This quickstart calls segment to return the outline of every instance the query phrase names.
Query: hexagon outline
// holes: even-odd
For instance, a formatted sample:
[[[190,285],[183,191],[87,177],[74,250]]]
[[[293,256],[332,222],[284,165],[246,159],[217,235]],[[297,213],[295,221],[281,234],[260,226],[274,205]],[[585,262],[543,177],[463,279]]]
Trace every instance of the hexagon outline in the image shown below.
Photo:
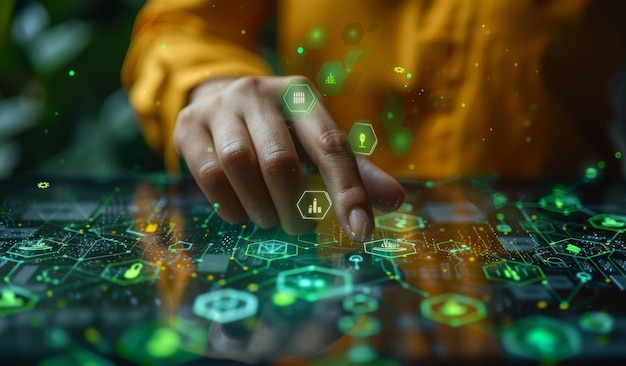
[[[365,32],[361,23],[352,22],[347,24],[344,27],[341,32],[341,37],[345,45],[358,45],[360,42]],[[350,34],[351,30],[357,32],[357,35],[355,39],[350,38]]]
[[[227,323],[246,318],[256,314],[258,307],[258,298],[250,293],[233,289],[223,289],[207,293],[197,296],[194,302],[193,308],[193,312],[197,315],[216,322],[223,323]],[[235,307],[231,309],[215,309],[206,305],[225,299],[223,298],[228,298],[232,300],[244,302],[244,307]]]
[[[124,286],[137,283],[150,281],[156,279],[160,271],[160,267],[151,262],[139,258],[118,262],[110,263],[104,268],[100,275],[101,278],[106,279],[114,283]],[[123,266],[129,263],[137,263],[137,262],[141,263],[145,266],[148,266],[154,268],[154,272],[150,274],[144,275],[140,275],[134,278],[130,279],[118,278],[113,276],[109,276],[107,273],[111,268]]]
[[[270,261],[278,259],[283,259],[299,255],[298,254],[298,246],[294,244],[274,239],[269,240],[265,240],[260,242],[251,243],[246,246],[245,255],[265,260]],[[258,255],[258,251],[248,252],[252,246],[260,246],[268,243],[276,244],[274,243],[284,244],[286,249],[286,253],[273,258],[263,256],[259,254]],[[295,248],[295,253],[287,253],[289,247]],[[274,250],[273,248],[269,249],[267,254],[271,254],[271,251]]]
[[[277,290],[281,292],[286,292],[292,294],[297,297],[302,298],[310,302],[328,298],[349,293],[353,290],[352,278],[349,272],[313,265],[308,265],[310,266],[291,269],[280,272],[276,278],[276,282]],[[343,285],[330,290],[326,290],[316,294],[310,294],[303,295],[296,289],[290,288],[286,282],[286,278],[293,275],[297,275],[312,272],[319,272],[338,277],[343,278]]]
[[[626,216],[614,214],[616,215],[607,214],[603,213],[603,214],[596,215],[588,219],[588,221],[594,228],[603,230],[612,231],[616,232],[621,233],[626,231]],[[614,217],[619,217],[620,219],[624,219],[624,225],[620,226],[620,228],[599,224],[595,221],[608,218],[612,218]]]
[[[315,79],[318,89],[326,96],[339,94],[347,77],[346,71],[342,62],[337,60],[330,61],[325,61],[321,66],[317,74]],[[331,75],[335,82],[331,84],[327,84],[326,82]],[[334,68],[335,74],[329,72],[329,70]]]
[[[283,99],[285,105],[290,113],[294,113],[303,114],[309,113],[313,108],[317,101],[317,96],[313,91],[308,83],[290,83],[283,93],[282,99]],[[307,108],[302,110],[298,110],[292,109],[291,103],[286,99],[287,95],[289,94],[289,90],[294,87],[306,87],[308,90],[312,99]]]
[[[522,262],[518,262],[506,260],[503,260],[483,265],[482,269],[486,279],[497,282],[519,286],[523,286],[532,283],[545,279],[545,275],[540,267],[536,265],[529,264]],[[530,267],[534,269],[538,275],[520,282],[521,281],[510,280],[506,278],[493,277],[487,269],[509,263],[513,263],[518,266],[526,267]],[[511,276],[505,273],[505,277]]]
[[[558,194],[550,194],[539,199],[538,203],[540,207],[546,210],[561,213],[566,216],[574,212],[581,210],[583,207],[580,201],[577,197],[573,196]],[[555,200],[558,198],[563,198],[565,202],[569,204],[566,208],[562,208],[553,205],[551,200]]]
[[[378,143],[378,139],[374,129],[371,123],[366,123],[356,121],[358,122],[354,122],[349,133],[348,134],[348,140],[350,144],[352,152],[355,154],[366,156],[370,156],[372,154]],[[371,130],[372,136],[374,137],[374,141],[370,149],[366,152],[362,152],[357,150],[353,147],[352,146],[352,142],[351,142],[353,137],[352,135],[353,131],[358,132],[354,130],[356,125],[359,125],[367,127]]]
[[[396,258],[410,255],[417,254],[415,244],[400,240],[386,238],[384,239],[380,239],[363,243],[364,247],[364,251],[369,254],[374,255],[385,258]],[[376,251],[376,248],[380,248],[382,247],[374,247],[372,246],[377,243],[380,243],[384,245],[382,248],[387,248],[386,244],[392,243],[388,247],[390,249],[380,250]],[[397,248],[396,245],[401,246],[404,244],[408,247],[409,252],[404,252],[404,250],[392,250],[392,248]]]
[[[555,251],[555,253],[576,258],[593,258],[611,252],[611,250],[602,242],[590,239],[570,238],[566,238],[555,241],[549,243],[550,248]],[[554,246],[555,244],[559,244],[564,242],[590,242],[594,244],[600,245],[605,248],[598,253],[588,256],[573,254],[566,252],[561,252],[556,250]],[[567,246],[565,251],[568,251]],[[574,251],[569,251],[572,252]]]
[[[14,286],[0,286],[0,291],[4,296],[4,290],[8,289],[16,295],[19,295],[29,300],[24,304],[20,306],[10,307],[0,307],[0,317],[6,316],[18,313],[26,312],[32,310],[38,301],[39,300],[39,296],[27,290],[20,287]]]
[[[20,242],[14,244],[7,252],[14,255],[26,258],[31,258],[55,254],[60,252],[60,250],[67,244],[62,242],[43,237],[45,238],[33,239],[25,239]],[[25,253],[29,253],[31,249],[24,249],[27,248],[23,246],[24,242],[36,242],[38,243],[35,245],[39,245],[39,243],[43,243],[44,246],[46,242],[51,243],[58,246],[55,250],[39,253],[35,251],[32,255],[28,255]],[[52,246],[50,249],[54,249]]]
[[[329,211],[332,206],[332,202],[329,195],[326,191],[314,191],[308,190],[303,192],[296,205],[300,213],[302,218],[306,220],[323,220]],[[307,193],[323,193],[327,200],[327,206],[323,213],[321,217],[305,217],[304,213],[302,211],[300,204],[304,197]]]
[[[405,232],[425,228],[425,224],[423,218],[419,216],[407,214],[396,212],[392,212],[381,216],[376,216],[375,221],[376,225],[380,228],[390,230],[396,232]],[[413,220],[416,224],[402,228],[398,228],[394,225],[395,226],[389,226],[384,224],[385,221],[391,218],[396,218],[402,215],[401,220]]]
[[[443,294],[427,298],[421,302],[420,307],[422,314],[427,318],[440,323],[448,325],[452,327],[456,327],[480,320],[486,317],[487,313],[487,309],[485,305],[481,300],[455,293],[445,293]],[[433,306],[439,304],[443,304],[448,301],[452,301],[467,306],[473,307],[476,310],[460,316],[446,316],[437,311],[433,311]]]

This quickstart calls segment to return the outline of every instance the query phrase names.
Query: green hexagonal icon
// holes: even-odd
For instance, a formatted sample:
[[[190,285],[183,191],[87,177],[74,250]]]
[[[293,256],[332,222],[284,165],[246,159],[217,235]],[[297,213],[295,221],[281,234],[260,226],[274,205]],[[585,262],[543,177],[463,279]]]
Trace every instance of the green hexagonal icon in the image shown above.
[[[503,283],[511,285],[521,286],[540,281],[546,278],[540,267],[526,263],[504,260],[493,263],[487,264],[482,267],[485,277],[491,281]]]
[[[306,35],[305,42],[309,49],[316,50],[323,48],[328,38],[328,30],[324,24],[313,24],[309,29]]]
[[[348,135],[348,142],[352,152],[359,155],[368,156],[372,154],[377,145],[378,141],[376,134],[370,121],[366,120],[357,120],[353,125]]]
[[[37,239],[27,239],[13,245],[7,252],[13,254],[23,257],[30,258],[55,255],[62,249],[65,244],[61,242],[47,238],[39,238]]]
[[[207,293],[198,296],[194,302],[193,308],[193,312],[197,315],[216,322],[222,323],[226,323],[250,317],[256,314],[258,307],[258,300],[256,296],[250,293],[232,289],[223,289],[216,291]]]
[[[360,42],[365,32],[361,24],[359,23],[348,23],[344,28],[341,33],[341,37],[345,45],[358,45]]]
[[[316,78],[317,88],[325,95],[337,95],[340,91],[347,77],[347,75],[342,63],[339,61],[327,61],[322,64]]]
[[[293,80],[287,87],[283,93],[282,100],[285,117],[290,120],[295,120],[302,119],[311,112],[317,101],[317,97],[311,87],[307,82],[300,80]]]
[[[603,242],[588,239],[568,238],[549,243],[551,248],[557,253],[574,257],[591,258],[611,252],[612,250]]]
[[[313,265],[305,267],[297,268],[280,272],[277,277],[277,290],[311,302],[341,295],[344,295],[352,292],[353,288],[352,278],[350,272]]]
[[[293,244],[274,239],[255,243],[249,244],[246,249],[245,253],[247,256],[254,257],[270,261],[277,259],[289,258],[298,254],[298,246]]]
[[[27,290],[16,286],[4,286],[0,288],[0,317],[25,312],[32,310],[38,301],[39,297]]]
[[[297,203],[297,207],[303,219],[312,220],[320,220],[324,218],[329,211],[332,204],[330,197],[326,191],[304,191]]]
[[[422,314],[427,318],[440,323],[455,327],[478,321],[486,317],[487,311],[485,304],[481,300],[455,293],[447,293],[428,298],[421,302],[420,306]]]
[[[396,232],[405,232],[425,228],[425,222],[421,217],[398,212],[394,212],[376,217],[375,220],[376,226],[382,229],[389,230]]]
[[[396,258],[416,254],[417,252],[414,244],[399,240],[389,239],[381,239],[377,240],[364,243],[364,251],[369,254],[387,258]]]
[[[519,320],[505,328],[502,333],[501,338],[505,349],[512,354],[522,357],[539,361],[542,363],[554,363],[572,357],[580,352],[583,344],[581,335],[577,328],[568,323],[551,318],[540,316],[535,316]]]
[[[160,267],[152,263],[142,259],[132,259],[124,261],[108,264],[103,271],[100,276],[105,279],[123,286],[138,283],[150,281],[156,279],[160,271]]]
[[[560,194],[553,194],[541,198],[539,201],[539,205],[544,209],[552,211],[561,213],[564,215],[568,215],[573,212],[578,211],[582,208],[582,206],[578,198],[573,196],[566,195]]]
[[[626,232],[626,216],[622,215],[612,214],[599,214],[601,215],[596,215],[588,219],[589,222],[594,228],[599,229],[618,232]]]

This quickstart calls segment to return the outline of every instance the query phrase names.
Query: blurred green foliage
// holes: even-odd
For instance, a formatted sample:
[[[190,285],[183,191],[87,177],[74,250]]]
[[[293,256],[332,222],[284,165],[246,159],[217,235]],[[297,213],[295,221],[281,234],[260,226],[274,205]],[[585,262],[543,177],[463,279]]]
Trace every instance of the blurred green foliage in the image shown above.
[[[162,161],[147,147],[140,134],[120,81],[120,70],[128,45],[134,19],[144,1],[138,0],[2,0],[0,22],[0,176],[16,171],[93,174],[107,174],[136,171],[141,172],[163,169]]]

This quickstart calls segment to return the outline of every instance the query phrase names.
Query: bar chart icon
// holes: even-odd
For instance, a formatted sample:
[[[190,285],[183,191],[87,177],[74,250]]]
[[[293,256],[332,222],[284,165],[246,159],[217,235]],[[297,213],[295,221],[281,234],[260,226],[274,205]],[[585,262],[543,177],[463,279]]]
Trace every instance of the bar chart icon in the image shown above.
[[[332,205],[329,195],[326,191],[305,191],[297,202],[297,207],[303,219],[312,220],[320,220],[324,218]]]
[[[308,213],[311,214],[321,214],[322,212],[322,207],[320,206],[318,206],[317,198],[314,198],[312,203],[308,208]]]

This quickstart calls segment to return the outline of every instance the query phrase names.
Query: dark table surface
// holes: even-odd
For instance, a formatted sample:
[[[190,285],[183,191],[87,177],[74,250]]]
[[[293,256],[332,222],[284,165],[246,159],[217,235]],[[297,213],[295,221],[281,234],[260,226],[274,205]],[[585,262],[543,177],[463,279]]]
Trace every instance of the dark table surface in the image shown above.
[[[0,359],[50,365],[89,364],[237,364],[241,363],[342,365],[347,364],[398,365],[422,362],[496,361],[501,364],[613,361],[626,358],[626,191],[624,182],[585,180],[541,182],[500,182],[494,177],[444,182],[407,182],[407,202],[395,213],[376,213],[377,228],[371,239],[361,244],[344,237],[329,205],[320,200],[317,205],[327,212],[314,232],[291,237],[278,228],[263,231],[250,223],[230,224],[223,222],[191,181],[154,176],[115,179],[16,177],[0,182]]]

